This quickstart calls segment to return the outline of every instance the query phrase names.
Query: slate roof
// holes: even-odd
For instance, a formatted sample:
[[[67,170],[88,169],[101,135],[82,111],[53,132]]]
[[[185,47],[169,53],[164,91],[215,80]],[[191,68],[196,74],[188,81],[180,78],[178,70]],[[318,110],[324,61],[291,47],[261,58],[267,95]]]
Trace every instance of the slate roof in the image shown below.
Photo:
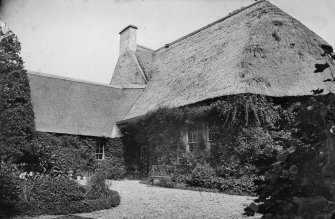
[[[135,54],[143,71],[148,79],[145,89],[129,111],[121,120],[124,121],[141,116],[161,106],[174,107],[182,106],[221,96],[246,93],[261,94],[275,97],[312,95],[311,89],[325,89],[325,92],[335,92],[334,83],[326,83],[322,81],[331,77],[330,69],[325,70],[325,74],[313,74],[316,63],[325,63],[325,57],[320,56],[323,52],[319,45],[328,43],[297,20],[267,1],[259,1],[251,5],[235,12],[186,36],[179,39],[155,51],[147,50],[139,47]],[[331,64],[331,70],[335,65]],[[128,75],[132,70],[128,69]]]

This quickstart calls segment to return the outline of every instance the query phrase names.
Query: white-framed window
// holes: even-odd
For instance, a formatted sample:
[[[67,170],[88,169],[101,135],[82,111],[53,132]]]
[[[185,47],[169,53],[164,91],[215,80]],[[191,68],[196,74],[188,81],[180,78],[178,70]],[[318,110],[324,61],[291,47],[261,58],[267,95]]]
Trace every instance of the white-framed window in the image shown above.
[[[188,127],[188,133],[187,140],[189,148],[189,152],[190,150],[191,152],[197,150],[198,148],[199,142],[200,144],[201,136],[202,132],[201,127],[192,126],[194,127]]]
[[[185,126],[181,133],[181,138],[185,145],[186,152],[190,152],[202,150],[210,150],[209,131],[208,123],[205,121],[201,121],[196,123],[195,123]]]
[[[97,160],[103,160],[105,157],[105,152],[104,143],[102,142],[97,142],[96,149],[96,151],[95,156]]]

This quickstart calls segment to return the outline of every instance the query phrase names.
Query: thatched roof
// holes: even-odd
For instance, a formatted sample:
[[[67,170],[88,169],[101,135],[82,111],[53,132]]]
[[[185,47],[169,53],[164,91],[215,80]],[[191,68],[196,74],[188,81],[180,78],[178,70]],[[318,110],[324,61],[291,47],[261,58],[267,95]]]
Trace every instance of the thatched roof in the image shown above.
[[[128,88],[88,82],[80,80],[72,79],[56,76],[32,72],[28,72],[29,83],[30,83],[33,107],[35,114],[36,128],[38,131],[79,135],[94,136],[115,137],[113,128],[116,122],[122,118],[142,92],[144,87],[136,86],[138,87]]]
[[[325,63],[325,57],[320,56],[323,52],[319,45],[328,43],[301,23],[272,4],[266,1],[260,1],[253,4],[171,43],[167,46],[154,51],[140,49],[135,53],[144,72],[149,80],[142,94],[135,103],[129,112],[122,120],[125,120],[140,116],[161,106],[174,107],[186,105],[213,98],[229,95],[245,93],[263,94],[269,96],[292,96],[311,95],[313,89],[323,89],[327,92],[331,91],[335,92],[335,86],[330,82],[326,83],[322,81],[330,77],[330,69],[325,70],[325,74],[313,74],[316,63]]]

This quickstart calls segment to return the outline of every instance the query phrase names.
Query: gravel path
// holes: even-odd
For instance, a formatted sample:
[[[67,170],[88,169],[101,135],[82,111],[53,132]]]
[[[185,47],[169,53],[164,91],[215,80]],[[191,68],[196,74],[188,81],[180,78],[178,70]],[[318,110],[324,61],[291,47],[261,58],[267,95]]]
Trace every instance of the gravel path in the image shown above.
[[[194,219],[203,218],[217,218],[224,219],[243,218],[241,213],[242,213],[245,206],[253,200],[249,197],[226,195],[225,194],[202,192],[186,190],[172,189],[158,187],[142,184],[138,181],[128,180],[123,181],[112,181],[112,189],[118,191],[121,196],[121,204],[117,207],[113,209],[99,211],[91,213],[77,214],[84,217],[107,219],[113,218],[120,219],[161,218],[159,219],[166,218],[190,218]]]
[[[173,189],[151,186],[132,180],[126,180],[122,181],[112,181],[107,183],[112,183],[111,189],[118,191],[121,196],[121,204],[117,207],[113,209],[97,211],[90,213],[77,214],[77,216],[41,216],[34,219],[77,219],[81,218],[114,219],[201,219],[239,219],[243,218],[248,219],[255,219],[260,217],[248,217],[246,218],[242,216],[243,209],[252,201],[251,197],[227,195],[219,193],[200,192],[196,191]],[[23,219],[31,219],[29,216]]]

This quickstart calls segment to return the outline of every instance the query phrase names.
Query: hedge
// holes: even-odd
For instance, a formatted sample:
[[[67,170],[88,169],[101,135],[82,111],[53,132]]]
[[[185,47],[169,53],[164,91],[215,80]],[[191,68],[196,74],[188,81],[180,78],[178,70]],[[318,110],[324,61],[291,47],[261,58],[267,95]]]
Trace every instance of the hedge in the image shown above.
[[[21,214],[30,216],[45,215],[63,215],[79,213],[86,213],[105,209],[109,209],[113,207],[117,207],[120,203],[120,198],[119,194],[115,191],[109,190],[107,196],[99,199],[89,200],[85,200],[69,202],[36,202],[38,201],[27,203],[29,202],[24,202],[18,203],[18,209],[21,209]]]
[[[23,154],[31,151],[31,145],[35,130],[34,114],[30,94],[30,88],[27,74],[23,66],[23,61],[20,56],[21,45],[16,36],[13,34],[0,41],[0,60],[1,64],[0,71],[0,143],[0,158],[7,160],[17,160],[21,158]]]

